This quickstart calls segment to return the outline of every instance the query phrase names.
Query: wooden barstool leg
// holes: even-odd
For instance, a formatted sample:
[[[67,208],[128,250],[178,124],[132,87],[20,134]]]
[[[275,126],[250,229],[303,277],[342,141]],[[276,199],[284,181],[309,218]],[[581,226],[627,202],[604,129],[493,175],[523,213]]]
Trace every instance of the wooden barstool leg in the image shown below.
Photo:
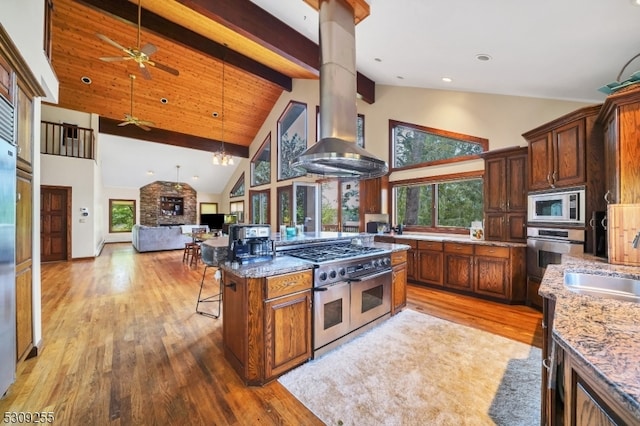
[[[222,291],[221,284],[218,280],[219,288],[218,293],[203,298],[202,295],[207,270],[210,266],[205,264],[199,291],[198,298],[196,306],[196,312],[201,315],[210,317],[215,318],[219,318],[221,309],[222,297]],[[199,310],[199,304],[206,302],[212,302],[217,304],[217,313],[212,313]],[[212,267],[217,273],[218,269],[217,267]],[[215,281],[215,274],[214,279]]]

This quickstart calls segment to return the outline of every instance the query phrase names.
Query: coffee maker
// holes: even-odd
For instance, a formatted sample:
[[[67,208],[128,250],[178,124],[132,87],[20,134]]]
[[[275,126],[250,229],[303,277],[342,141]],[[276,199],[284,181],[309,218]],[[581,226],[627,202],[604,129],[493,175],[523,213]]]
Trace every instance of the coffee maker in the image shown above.
[[[274,242],[271,238],[271,230],[269,225],[249,225],[233,224],[229,226],[229,235],[228,260],[242,264],[272,260],[275,254]]]

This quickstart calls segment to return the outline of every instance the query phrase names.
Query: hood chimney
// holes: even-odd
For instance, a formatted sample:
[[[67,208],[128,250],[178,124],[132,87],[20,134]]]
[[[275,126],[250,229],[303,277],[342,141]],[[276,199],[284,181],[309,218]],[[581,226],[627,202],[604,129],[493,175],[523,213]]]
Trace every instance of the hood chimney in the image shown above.
[[[383,176],[388,172],[387,164],[357,145],[357,106],[356,102],[357,88],[355,44],[355,20],[353,8],[343,0],[320,0],[319,15],[320,63],[320,140],[294,160],[291,166],[302,168],[308,173],[336,177],[365,179]]]

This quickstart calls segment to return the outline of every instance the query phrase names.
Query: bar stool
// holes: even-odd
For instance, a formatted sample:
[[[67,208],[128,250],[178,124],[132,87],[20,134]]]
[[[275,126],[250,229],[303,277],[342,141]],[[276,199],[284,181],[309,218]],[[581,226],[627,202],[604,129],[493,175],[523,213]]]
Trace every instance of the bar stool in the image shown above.
[[[182,258],[183,263],[187,262],[185,263],[191,264],[192,259],[196,250],[199,250],[199,246],[197,243],[193,242],[187,242],[189,243],[185,243],[185,245],[183,253],[183,260]]]
[[[206,244],[201,245],[200,257],[205,266],[201,281],[196,307],[196,312],[201,315],[215,318],[219,318],[221,310],[222,296],[222,286],[220,276],[219,263],[224,261],[227,256],[227,247],[213,247]],[[205,287],[207,268],[215,269],[214,280],[215,285],[214,294],[207,296],[203,296],[203,290]],[[217,308],[216,313],[209,312],[200,310],[200,303],[215,303]]]

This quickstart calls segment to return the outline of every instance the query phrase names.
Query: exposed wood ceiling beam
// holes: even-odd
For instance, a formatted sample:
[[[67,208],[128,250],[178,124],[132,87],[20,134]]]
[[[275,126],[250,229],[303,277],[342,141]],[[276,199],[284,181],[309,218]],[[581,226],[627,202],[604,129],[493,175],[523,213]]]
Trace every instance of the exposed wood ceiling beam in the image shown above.
[[[243,55],[233,51],[222,45],[168,20],[143,8],[141,14],[142,27],[156,34],[212,57],[222,60],[231,65],[237,67],[271,82],[288,91],[292,91],[292,79]],[[138,10],[136,5],[127,0],[73,0],[79,3],[108,14],[120,20],[136,25],[138,20]]]
[[[222,146],[222,142],[216,140],[155,128],[152,132],[146,131],[134,125],[120,126],[121,120],[115,120],[104,117],[99,117],[99,131],[102,133],[165,144],[211,152],[216,152],[220,150]],[[224,145],[224,150],[235,157],[248,158],[249,154],[249,147],[226,143]]]

